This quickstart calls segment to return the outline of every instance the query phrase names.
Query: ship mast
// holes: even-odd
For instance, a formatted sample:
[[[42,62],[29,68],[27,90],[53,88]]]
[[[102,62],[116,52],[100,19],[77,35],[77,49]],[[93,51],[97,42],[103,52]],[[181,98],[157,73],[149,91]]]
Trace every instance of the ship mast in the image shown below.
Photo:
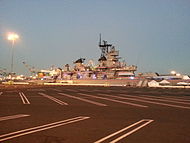
[[[103,40],[103,44],[102,45],[101,34],[100,35],[99,46],[101,50],[102,54],[101,52],[101,57],[106,56],[107,52],[108,54],[109,48],[110,47],[112,47],[112,44],[108,44],[107,41]]]

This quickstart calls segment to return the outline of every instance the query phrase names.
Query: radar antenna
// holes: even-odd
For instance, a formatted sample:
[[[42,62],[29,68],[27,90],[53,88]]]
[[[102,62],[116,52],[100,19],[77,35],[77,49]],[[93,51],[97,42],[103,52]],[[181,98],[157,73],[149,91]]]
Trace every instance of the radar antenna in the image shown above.
[[[112,44],[108,44],[107,41],[103,40],[103,45],[101,41],[102,41],[101,38],[101,33],[100,35],[99,46],[101,50],[102,54],[101,52],[101,57],[106,56],[106,55],[109,51],[109,48],[112,47]]]

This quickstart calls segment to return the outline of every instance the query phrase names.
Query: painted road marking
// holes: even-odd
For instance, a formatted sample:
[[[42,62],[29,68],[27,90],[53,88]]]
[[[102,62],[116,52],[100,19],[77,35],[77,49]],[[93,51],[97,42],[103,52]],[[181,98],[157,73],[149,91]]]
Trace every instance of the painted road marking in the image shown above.
[[[27,98],[24,94],[25,93],[19,92],[19,94],[24,105],[25,104],[30,104],[29,100]]]
[[[77,92],[77,89],[65,89],[65,91]]]
[[[177,93],[176,96],[167,95],[169,96],[166,97],[171,98],[179,99],[186,100],[190,101],[190,96],[184,96],[186,95],[181,96],[177,96],[181,94]]]
[[[27,91],[44,91],[45,92],[47,90],[43,89],[27,89]]]
[[[163,103],[151,101],[144,100],[142,99],[134,98],[121,97],[108,95],[104,95],[106,96],[113,97],[121,99],[125,99],[130,100],[143,102],[148,103],[154,104],[167,106],[172,107],[180,108],[185,109],[190,109],[190,107],[177,105]],[[124,94],[120,94],[118,95],[124,96],[128,96],[129,97],[129,96]]]
[[[0,92],[0,95],[4,94],[2,93],[4,92]]]
[[[72,98],[76,99],[89,103],[94,104],[100,106],[106,106],[108,105],[97,102],[86,99],[74,96],[68,94],[62,93],[60,93],[58,94],[62,95]]]
[[[190,102],[190,99],[188,99],[180,98],[176,96],[177,97],[163,96],[158,96],[144,95],[140,95],[146,97],[151,97],[156,98],[165,99],[177,101],[188,102]]]
[[[62,90],[56,89],[52,89],[54,88],[50,89],[58,92],[62,92]]]
[[[181,104],[185,104],[190,105],[190,103],[179,101],[174,101],[171,99],[172,100],[166,99],[161,98],[163,99],[154,98],[154,96],[152,99],[152,96],[143,96],[145,97],[141,96],[129,95],[129,96],[133,97],[137,97],[138,98],[150,100],[159,101],[169,102],[174,103]]]
[[[137,127],[130,131],[115,139],[109,142],[111,143],[115,143],[126,137],[142,128],[154,121],[155,120],[146,119],[142,119],[144,120],[141,120],[135,123],[120,130],[105,137],[101,139],[98,139],[100,140],[93,142],[96,143],[100,143],[106,140],[119,134],[135,126],[140,124],[141,125]],[[146,123],[143,123],[144,122]],[[142,123],[144,124],[141,124]]]
[[[54,97],[48,95],[44,93],[37,93],[39,94],[57,103],[61,105],[68,105],[68,103],[62,101]]]
[[[144,105],[138,104],[137,104],[129,102],[120,101],[120,100],[111,99],[103,97],[96,96],[87,94],[80,93],[78,94],[82,95],[94,98],[106,100],[119,103],[130,105],[138,107],[145,107],[143,108],[149,107]]]
[[[0,136],[0,142],[3,141],[11,139],[22,136],[29,134],[31,134],[37,132],[43,131],[49,129],[61,126],[68,124],[69,124],[80,121],[85,120],[91,118],[89,117],[88,117],[81,116],[77,117],[69,119],[56,122],[55,122],[48,124],[43,125],[34,127],[32,128],[25,129],[14,132],[9,133],[1,135]]]
[[[18,114],[16,115],[7,116],[3,117],[0,117],[0,121],[8,120],[13,119],[25,117],[29,116],[31,115],[22,114]]]

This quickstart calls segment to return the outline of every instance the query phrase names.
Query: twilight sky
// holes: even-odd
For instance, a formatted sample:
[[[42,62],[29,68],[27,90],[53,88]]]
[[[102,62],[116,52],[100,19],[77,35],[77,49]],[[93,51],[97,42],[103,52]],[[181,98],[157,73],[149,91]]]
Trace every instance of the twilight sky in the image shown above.
[[[81,57],[86,58],[86,62],[91,59],[97,62],[100,55],[100,50],[98,46],[99,38],[99,33],[101,33],[103,39],[114,45],[120,52],[120,56],[130,65],[137,65],[138,69],[137,73],[142,72],[149,72],[168,73],[172,70],[185,74],[190,74],[190,0],[0,0],[0,68],[6,68],[10,72],[11,58],[11,43],[6,38],[8,32],[15,32],[20,35],[20,39],[15,43],[14,52],[14,71],[19,74],[25,74],[29,72],[21,62],[26,61],[29,65],[34,66],[38,69],[47,69],[54,65],[61,68],[67,63],[71,65],[76,60]]]

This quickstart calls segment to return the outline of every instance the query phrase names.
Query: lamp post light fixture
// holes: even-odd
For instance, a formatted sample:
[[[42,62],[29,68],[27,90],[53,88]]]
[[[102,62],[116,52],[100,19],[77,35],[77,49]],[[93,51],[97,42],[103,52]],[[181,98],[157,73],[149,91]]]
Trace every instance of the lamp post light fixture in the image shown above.
[[[19,39],[19,35],[15,33],[12,33],[8,34],[7,38],[10,42],[11,40],[12,45],[11,49],[12,48],[11,52],[12,50],[11,55],[11,74],[13,74],[13,63],[14,57],[13,59],[14,53],[14,45],[16,40]]]
[[[171,71],[170,73],[173,75],[177,74],[176,73],[176,71]]]
[[[182,75],[179,73],[177,73],[176,76],[178,76],[178,77]]]

